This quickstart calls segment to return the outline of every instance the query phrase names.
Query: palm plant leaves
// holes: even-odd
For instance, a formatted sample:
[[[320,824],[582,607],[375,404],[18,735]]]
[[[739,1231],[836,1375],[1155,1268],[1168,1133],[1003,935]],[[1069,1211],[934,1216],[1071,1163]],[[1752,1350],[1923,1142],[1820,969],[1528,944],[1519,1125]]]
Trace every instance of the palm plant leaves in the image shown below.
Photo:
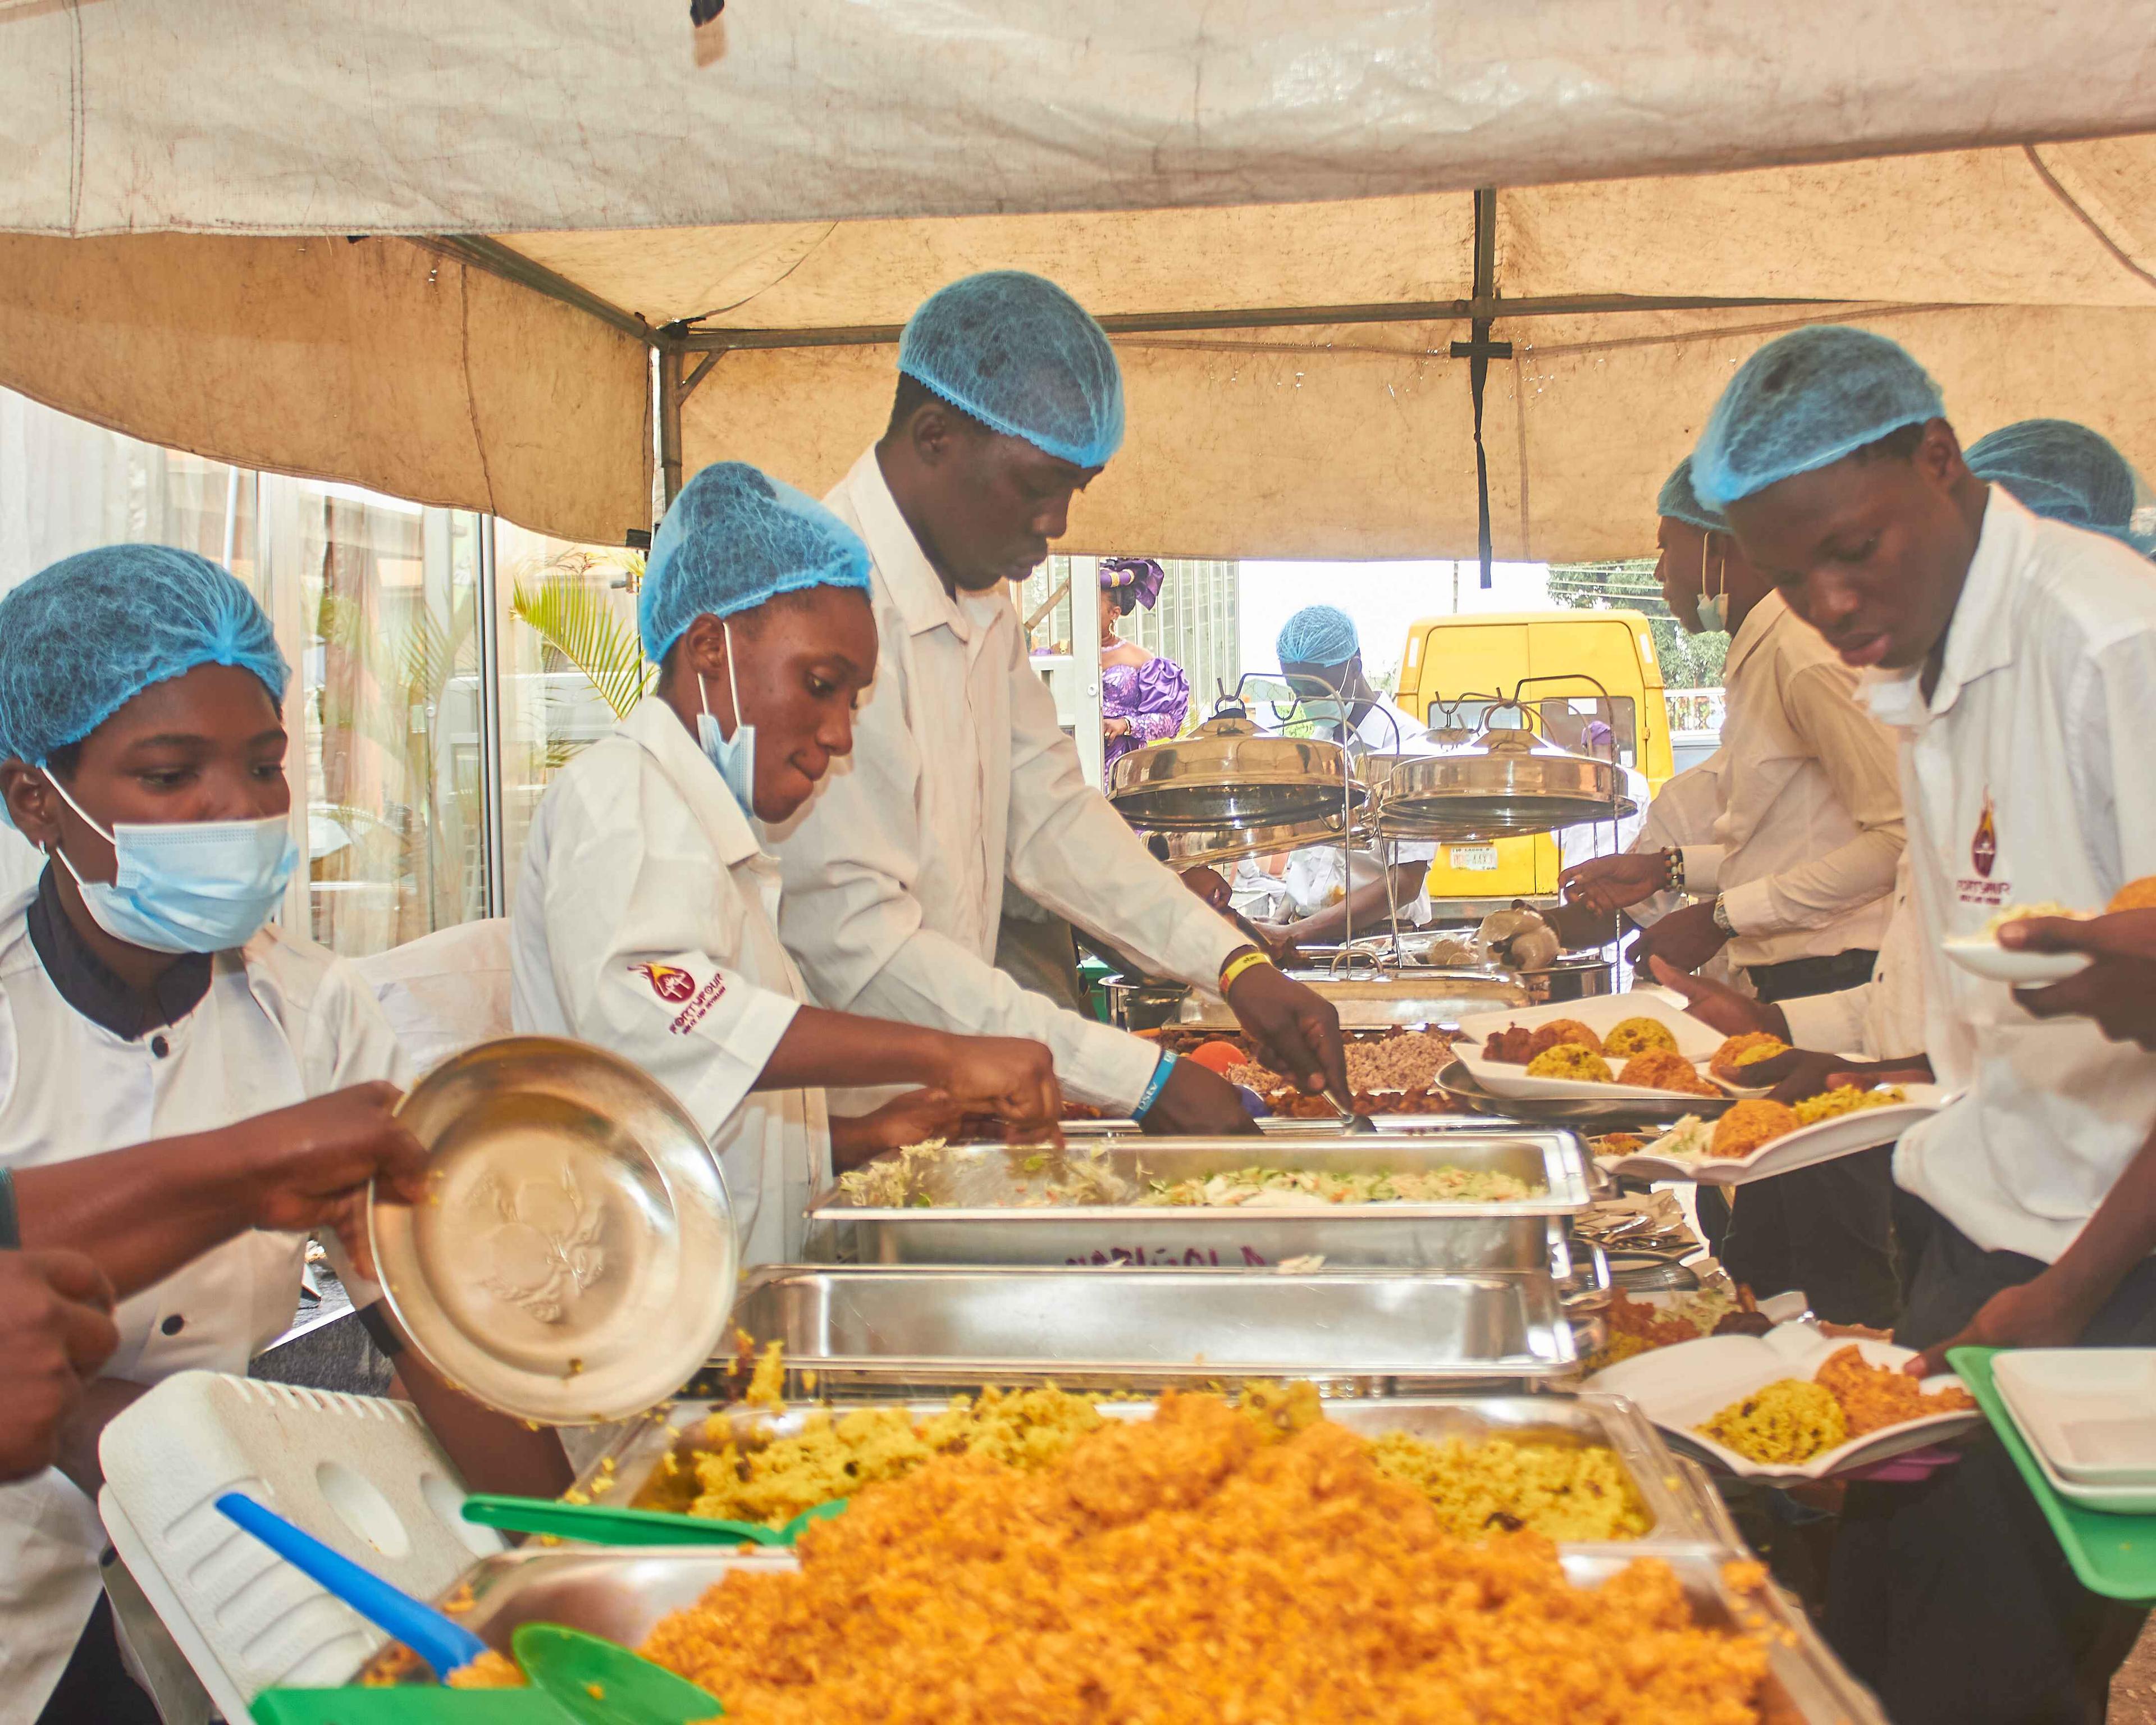
[[[544,643],[587,679],[617,717],[625,716],[651,689],[657,669],[644,660],[637,633],[619,616],[604,589],[582,578],[582,572],[555,568],[515,583],[511,600],[511,614],[537,633]]]

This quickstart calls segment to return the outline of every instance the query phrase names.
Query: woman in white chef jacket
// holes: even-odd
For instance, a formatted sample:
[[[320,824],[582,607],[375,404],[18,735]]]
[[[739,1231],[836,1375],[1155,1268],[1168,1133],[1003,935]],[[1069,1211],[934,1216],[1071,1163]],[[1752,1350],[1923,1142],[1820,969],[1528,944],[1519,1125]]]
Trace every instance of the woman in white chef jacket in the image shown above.
[[[294,865],[280,706],[286,674],[266,619],[243,586],[206,559],[163,547],[121,545],[64,559],[0,601],[0,787],[9,819],[49,860],[37,886],[0,905],[0,1244],[85,1250],[122,1292],[116,1346],[79,1410],[62,1455],[75,1464],[0,1488],[0,1722],[95,1716],[124,1722],[143,1698],[119,1673],[100,1614],[97,1558],[105,1542],[93,1502],[97,1431],[145,1387],[186,1368],[240,1373],[297,1310],[305,1230],[345,1217],[372,1173],[416,1171],[417,1146],[385,1124],[398,1046],[368,993],[331,954],[265,927]],[[234,1137],[220,1128],[311,1098],[310,1119]],[[342,1142],[339,1155],[318,1159],[325,1134]]]
[[[823,506],[743,463],[706,467],[679,495],[654,537],[639,605],[644,654],[661,667],[658,686],[613,732],[584,752],[550,786],[532,824],[512,919],[512,1017],[519,1030],[574,1037],[612,1049],[669,1086],[719,1150],[747,1264],[798,1256],[805,1199],[829,1172],[834,1150],[820,1086],[913,1084],[930,1088],[837,1130],[841,1162],[927,1136],[964,1111],[997,1114],[1020,1128],[1055,1132],[1060,1104],[1046,1046],[1018,1039],[972,1038],[814,1008],[777,933],[779,867],[763,850],[757,824],[783,822],[805,803],[833,762],[851,752],[854,703],[874,676],[876,648],[865,547]]]

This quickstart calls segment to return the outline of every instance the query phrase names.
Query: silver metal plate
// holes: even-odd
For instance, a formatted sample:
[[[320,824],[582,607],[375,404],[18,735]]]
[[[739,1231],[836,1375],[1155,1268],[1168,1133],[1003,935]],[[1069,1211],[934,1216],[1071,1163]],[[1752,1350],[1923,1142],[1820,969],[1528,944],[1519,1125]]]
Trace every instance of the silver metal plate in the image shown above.
[[[449,1601],[469,1588],[472,1603],[458,1619],[491,1647],[508,1654],[514,1630],[527,1622],[557,1623],[631,1645],[641,1644],[666,1615],[691,1606],[730,1572],[783,1573],[798,1562],[792,1552],[762,1554],[709,1551],[547,1550],[528,1548],[484,1559],[437,1603]],[[1772,1587],[1741,1597],[1730,1588],[1722,1572],[1731,1553],[1717,1543],[1643,1547],[1633,1543],[1561,1548],[1560,1560],[1570,1580],[1583,1587],[1599,1587],[1632,1562],[1649,1557],[1671,1565],[1697,1621],[1707,1627],[1744,1629],[1763,1639],[1768,1649],[1769,1669],[1758,1698],[1763,1725],[1888,1725],[1878,1702],[1836,1661],[1806,1620]],[[418,1673],[406,1673],[402,1681],[424,1681]]]
[[[984,1144],[946,1147],[922,1175],[917,1193],[931,1204],[865,1208],[834,1187],[812,1202],[810,1222],[850,1229],[861,1264],[914,1264],[1263,1267],[1315,1255],[1332,1268],[1571,1271],[1563,1222],[1591,1203],[1584,1146],[1569,1132],[1525,1132],[1509,1134],[1336,1135],[1322,1141],[1282,1136],[1223,1139],[1095,1139],[1065,1154]],[[1310,1205],[1296,1209],[1044,1204],[1045,1185],[1067,1178],[1070,1161],[1139,1191],[1148,1179],[1180,1180],[1251,1167],[1400,1173],[1450,1167],[1510,1176],[1547,1189],[1537,1197],[1491,1202]]]
[[[1547,1272],[1462,1275],[1333,1271],[1297,1276],[1233,1270],[764,1266],[747,1279],[732,1322],[759,1345],[779,1340],[791,1369],[897,1383],[1125,1382],[1265,1378],[1489,1379],[1524,1384],[1568,1377],[1578,1369],[1575,1340]]]
[[[485,1043],[438,1066],[407,1096],[398,1115],[431,1154],[429,1197],[418,1206],[371,1202],[368,1225],[391,1310],[414,1346],[450,1382],[496,1409],[544,1424],[589,1424],[631,1417],[671,1394],[706,1360],[722,1334],[738,1271],[735,1228],[720,1166],[693,1119],[665,1089],[630,1063],[586,1045],[531,1036]]]

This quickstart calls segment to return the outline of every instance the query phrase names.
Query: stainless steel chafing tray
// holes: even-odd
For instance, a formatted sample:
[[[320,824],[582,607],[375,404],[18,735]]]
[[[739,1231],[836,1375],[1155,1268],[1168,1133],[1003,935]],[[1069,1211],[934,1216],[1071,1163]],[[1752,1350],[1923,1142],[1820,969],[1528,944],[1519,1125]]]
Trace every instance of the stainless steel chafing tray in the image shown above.
[[[1551,1270],[1563,1277],[1573,1273],[1564,1222],[1593,1202],[1584,1145],[1569,1132],[1543,1130],[1507,1133],[1360,1134],[1317,1141],[1289,1137],[1093,1140],[1060,1153],[988,1144],[948,1146],[921,1165],[918,1183],[891,1208],[866,1208],[834,1186],[812,1201],[810,1224],[849,1230],[856,1260],[865,1264],[1149,1265],[1260,1268],[1317,1254],[1329,1266],[1451,1270]],[[1250,1167],[1399,1173],[1450,1168],[1511,1176],[1546,1189],[1537,1197],[1472,1203],[1311,1204],[1296,1208],[1143,1206],[1133,1201],[1151,1180],[1204,1178]],[[1045,1189],[1080,1176],[1128,1199],[1091,1204],[1051,1204]]]
[[[1389,1135],[1460,1132],[1488,1133],[1502,1123],[1491,1115],[1476,1113],[1379,1113],[1370,1116],[1380,1132]],[[1275,1114],[1255,1120],[1259,1132],[1266,1137],[1299,1140],[1335,1141],[1352,1135],[1360,1128],[1335,1115],[1306,1117]],[[1127,1137],[1138,1143],[1173,1142],[1173,1137],[1145,1135],[1137,1120],[1126,1117],[1064,1121],[1061,1128],[1066,1139],[1091,1141],[1107,1137]]]
[[[1334,1004],[1343,1030],[1384,1029],[1400,1026],[1451,1024],[1468,1014],[1525,1007],[1529,1002],[1529,991],[1517,980],[1486,971],[1417,967],[1411,969],[1342,979],[1328,971],[1291,970],[1288,973]],[[1224,1001],[1202,991],[1192,990],[1168,1022],[1179,1028],[1216,1029],[1230,1034],[1243,1028]]]
[[[704,1551],[528,1548],[484,1559],[437,1603],[470,1603],[458,1619],[491,1647],[507,1654],[515,1629],[531,1621],[561,1624],[633,1646],[641,1644],[667,1614],[689,1607],[730,1573],[786,1573],[798,1562],[791,1552],[762,1554]],[[1642,1552],[1637,1545],[1566,1548],[1559,1557],[1568,1578],[1580,1586],[1596,1587],[1642,1556],[1671,1565],[1698,1621],[1708,1627],[1739,1629],[1759,1636],[1768,1648],[1768,1673],[1758,1698],[1763,1725],[1888,1725],[1876,1702],[1838,1663],[1804,1619],[1770,1588],[1748,1595],[1734,1591],[1723,1570],[1731,1553],[1718,1545],[1705,1543]],[[378,1656],[355,1679],[389,1673],[390,1666]],[[424,1672],[407,1669],[396,1674],[398,1681],[426,1681]]]
[[[1733,1550],[1742,1546],[1702,1470],[1671,1453],[1661,1435],[1631,1402],[1614,1395],[1537,1394],[1327,1399],[1326,1419],[1370,1438],[1399,1431],[1435,1441],[1456,1437],[1472,1443],[1497,1437],[1537,1444],[1605,1448],[1614,1453],[1649,1518],[1649,1531],[1630,1546],[1647,1549],[1660,1543],[1727,1543]],[[858,1397],[830,1402],[792,1404],[782,1409],[709,1402],[680,1402],[627,1428],[578,1480],[578,1487],[613,1507],[682,1512],[696,1495],[696,1459],[714,1453],[727,1439],[790,1437],[817,1411],[841,1414],[854,1408],[901,1405],[921,1420],[947,1411],[949,1401]],[[1103,1401],[1098,1409],[1106,1419],[1150,1420],[1158,1404],[1149,1399]]]
[[[732,1327],[759,1346],[780,1341],[792,1382],[840,1384],[962,1385],[1055,1381],[1067,1388],[1117,1388],[1166,1382],[1233,1383],[1254,1378],[1363,1381],[1387,1394],[1399,1379],[1420,1389],[1493,1384],[1528,1387],[1569,1378],[1577,1372],[1580,1348],[1546,1271],[1469,1275],[1329,1270],[1307,1274],[1224,1269],[772,1266],[751,1276],[733,1311]]]

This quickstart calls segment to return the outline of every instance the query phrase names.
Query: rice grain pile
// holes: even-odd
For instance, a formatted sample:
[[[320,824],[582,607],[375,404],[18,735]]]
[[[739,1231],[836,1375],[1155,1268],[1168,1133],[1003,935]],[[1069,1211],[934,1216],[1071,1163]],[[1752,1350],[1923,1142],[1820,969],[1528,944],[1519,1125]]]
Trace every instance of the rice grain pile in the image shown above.
[[[1779,1379],[1722,1409],[1697,1430],[1728,1448],[1761,1463],[1799,1465],[1845,1442],[1848,1435],[1842,1408],[1830,1391],[1818,1384],[1799,1379]]]
[[[1190,1725],[1325,1718],[1342,1725],[1542,1725],[1548,1720],[1656,1720],[1662,1725],[1752,1725],[1768,1661],[1764,1645],[1745,1635],[1698,1627],[1669,1568],[1643,1559],[1593,1592],[1568,1583],[1548,1540],[1524,1532],[1470,1543],[1447,1536],[1440,1512],[1421,1491],[1380,1471],[1369,1443],[1322,1418],[1302,1425],[1242,1416],[1215,1397],[1168,1394],[1152,1421],[1104,1425],[1048,1469],[1020,1472],[983,1455],[941,1455],[900,1483],[861,1492],[845,1514],[804,1534],[798,1574],[736,1574],[658,1626],[643,1651],[721,1697],[733,1725],[1029,1725],[1083,1719]]]

